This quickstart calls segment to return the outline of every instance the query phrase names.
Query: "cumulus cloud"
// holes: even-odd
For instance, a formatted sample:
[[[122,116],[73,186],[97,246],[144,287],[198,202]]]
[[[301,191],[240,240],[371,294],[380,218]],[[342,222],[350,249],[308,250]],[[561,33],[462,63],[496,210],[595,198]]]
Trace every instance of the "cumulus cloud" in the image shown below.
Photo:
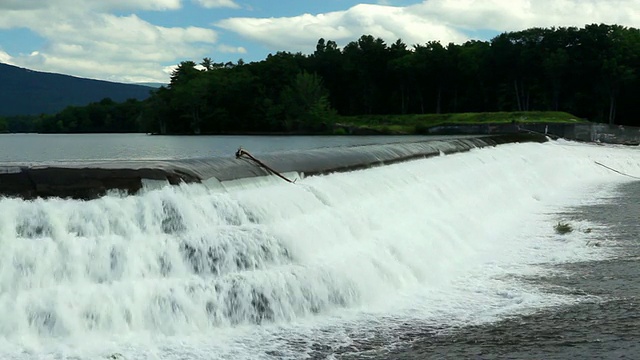
[[[215,25],[265,45],[274,50],[284,50],[310,52],[320,37],[336,41],[340,44],[357,39],[360,35],[367,34],[382,38],[388,42],[401,38],[406,44],[419,44],[434,40],[459,43],[469,39],[469,34],[477,30],[492,30],[496,32],[521,30],[532,27],[571,26],[581,26],[592,23],[607,23],[638,27],[640,23],[640,0],[428,0],[405,7],[361,4],[346,10],[315,15],[307,14],[292,17],[270,18],[232,18],[217,22]],[[381,0],[379,4],[391,3]]]
[[[490,29],[498,31],[512,31],[535,27],[568,26],[581,26],[592,23],[603,23],[616,24],[636,27],[640,25],[640,0],[492,0],[429,0],[409,8],[416,14],[425,18],[437,18],[455,27],[470,29]]]
[[[1,50],[0,51],[0,63],[11,64],[13,64],[12,59],[12,57],[7,53]]]
[[[54,9],[83,9],[106,10],[174,10],[180,8],[182,0],[84,0],[2,0],[0,3],[0,10],[23,10]]]
[[[222,44],[216,47],[217,50],[222,53],[229,53],[246,54],[247,52],[246,48],[239,46],[231,46]]]
[[[11,60],[15,64],[29,68],[93,78],[126,81],[163,81],[169,78],[163,70],[163,64],[178,62],[182,59],[199,58],[211,52],[218,39],[218,33],[212,29],[197,27],[165,27],[152,24],[135,15],[118,16],[96,8],[106,3],[114,7],[136,6],[140,9],[162,9],[180,6],[180,0],[112,0],[108,2],[100,0],[59,0],[55,1],[26,1],[31,8],[24,10],[0,10],[0,28],[26,27],[44,40],[44,46],[32,54],[12,54]],[[65,7],[50,7],[51,3],[61,6],[66,1],[72,1],[75,6]],[[0,4],[0,9],[8,5],[3,0]]]
[[[107,10],[134,10],[138,9],[143,10],[154,10],[158,11],[171,10],[175,10],[181,8],[181,0],[112,0],[108,1],[92,0],[80,0],[86,2],[88,6],[98,9]]]
[[[409,44],[422,43],[431,40],[439,40],[445,42],[457,42],[464,41],[467,37],[462,33],[438,20],[419,16],[409,8],[361,4],[347,10],[316,15],[306,14],[294,17],[272,18],[232,18],[215,23],[221,28],[235,32],[245,37],[267,45],[274,50],[309,51],[313,49],[317,40],[321,37],[339,42],[355,40],[363,34],[370,34],[390,42],[400,39]]]
[[[45,5],[45,1],[35,0],[5,0],[0,3],[0,9],[7,10],[19,10],[39,8],[43,7]]]
[[[0,29],[27,28],[42,38],[43,45],[36,49],[25,50],[25,54],[10,54],[0,50],[0,61],[36,69],[88,77],[127,81],[161,81],[168,78],[172,67],[166,66],[184,60],[226,53],[246,54],[247,48],[234,44],[218,44],[219,33],[210,28],[198,27],[171,27],[154,25],[134,14],[138,11],[171,11],[180,9],[186,4],[194,4],[203,8],[240,8],[238,0],[0,0]],[[223,31],[232,32],[272,50],[312,53],[318,38],[334,40],[342,46],[364,34],[380,37],[390,43],[400,38],[408,45],[419,44],[434,40],[459,43],[468,40],[472,34],[499,32],[520,30],[536,26],[581,26],[591,23],[607,23],[638,27],[640,23],[640,0],[417,0],[410,6],[391,6],[408,1],[376,0],[377,4],[360,4],[342,11],[284,17],[263,18],[239,17],[226,19],[213,24]],[[249,56],[263,58],[262,54],[253,53]],[[245,11],[250,6],[243,4]]]
[[[194,3],[195,2],[206,8],[215,8],[224,7],[233,8],[237,8],[241,7],[238,4],[231,0],[194,0]]]

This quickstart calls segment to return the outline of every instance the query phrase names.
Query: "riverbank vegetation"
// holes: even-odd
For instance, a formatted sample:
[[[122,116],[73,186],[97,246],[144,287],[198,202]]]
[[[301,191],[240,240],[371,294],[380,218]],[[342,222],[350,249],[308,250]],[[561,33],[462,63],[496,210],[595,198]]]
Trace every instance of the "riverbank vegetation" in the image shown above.
[[[347,128],[351,126],[366,130],[370,129],[373,133],[390,134],[405,134],[426,133],[428,128],[445,125],[463,125],[496,124],[557,123],[577,123],[586,121],[566,112],[548,111],[530,111],[526,112],[497,112],[429,114],[395,115],[369,115],[347,116],[338,118],[337,128]]]
[[[409,46],[400,40],[390,44],[367,34],[341,48],[332,40],[319,39],[313,54],[278,52],[259,62],[217,63],[207,57],[198,64],[193,61],[182,61],[173,73],[168,85],[159,89],[147,100],[116,103],[107,99],[84,107],[71,107],[57,114],[0,121],[8,131],[69,132],[125,132],[138,131],[165,134],[288,133],[334,133],[340,125],[367,126],[401,133],[445,123],[510,122],[564,122],[585,119],[590,121],[640,126],[640,30],[616,25],[589,25],[582,28],[537,28],[501,34],[489,41],[469,41],[463,44],[443,44],[436,42]]]

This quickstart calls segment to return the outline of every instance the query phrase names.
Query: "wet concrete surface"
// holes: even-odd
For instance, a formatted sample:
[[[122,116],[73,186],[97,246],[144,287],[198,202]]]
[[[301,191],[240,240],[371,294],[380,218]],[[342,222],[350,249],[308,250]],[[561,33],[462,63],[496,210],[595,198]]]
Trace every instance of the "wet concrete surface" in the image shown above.
[[[543,142],[547,140],[544,136],[533,134],[508,134],[500,135],[469,137],[454,137],[445,140],[440,137],[434,141],[402,142],[380,145],[368,145],[339,148],[330,148],[270,154],[262,156],[259,163],[247,157],[239,157],[154,161],[118,161],[62,162],[47,164],[0,164],[0,196],[18,197],[25,199],[55,197],[85,199],[93,199],[104,195],[111,190],[123,191],[129,194],[136,194],[143,186],[144,180],[160,180],[173,185],[181,183],[199,183],[212,178],[225,181],[269,175],[274,173],[297,172],[307,176],[355,170],[438,155],[466,151],[476,148],[515,142]]]

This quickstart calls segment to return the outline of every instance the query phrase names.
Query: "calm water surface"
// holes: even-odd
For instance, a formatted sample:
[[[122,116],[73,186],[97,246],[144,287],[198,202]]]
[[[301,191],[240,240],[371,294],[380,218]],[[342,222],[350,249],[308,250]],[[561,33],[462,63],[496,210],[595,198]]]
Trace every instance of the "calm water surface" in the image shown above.
[[[0,162],[40,162],[86,160],[110,160],[114,159],[133,160],[198,158],[218,156],[232,156],[240,146],[254,154],[293,150],[301,150],[325,147],[332,147],[420,140],[428,138],[424,136],[152,136],[144,134],[1,134],[0,139]],[[433,140],[437,137],[427,137]]]

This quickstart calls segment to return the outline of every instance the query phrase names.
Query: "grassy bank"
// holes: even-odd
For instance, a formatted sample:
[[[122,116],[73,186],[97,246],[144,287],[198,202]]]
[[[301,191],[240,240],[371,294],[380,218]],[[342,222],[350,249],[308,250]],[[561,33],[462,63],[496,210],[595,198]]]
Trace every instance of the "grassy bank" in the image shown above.
[[[447,125],[464,125],[520,123],[577,123],[586,121],[564,112],[489,112],[485,113],[467,113],[433,114],[389,115],[376,115],[342,116],[337,119],[338,123],[347,127],[355,127],[363,129],[370,129],[376,132],[392,134],[408,134],[423,133],[425,129],[436,126]]]

